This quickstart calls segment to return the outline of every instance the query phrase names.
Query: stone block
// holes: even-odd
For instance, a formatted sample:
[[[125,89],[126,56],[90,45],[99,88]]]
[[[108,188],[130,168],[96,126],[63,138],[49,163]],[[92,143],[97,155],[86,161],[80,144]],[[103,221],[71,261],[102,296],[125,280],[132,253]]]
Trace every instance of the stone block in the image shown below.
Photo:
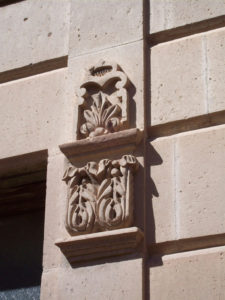
[[[130,113],[130,121],[131,127],[144,128],[144,122],[143,117],[144,113],[143,94],[143,41],[139,41],[134,43],[104,50],[97,53],[93,53],[88,55],[84,55],[74,58],[69,58],[68,64],[69,72],[69,98],[73,98],[76,102],[78,104],[80,86],[84,83],[85,71],[89,69],[98,64],[101,59],[107,62],[114,62],[119,65],[127,76],[131,84],[128,92],[130,98],[128,102]],[[78,105],[76,105],[76,116],[77,114],[77,109]]]
[[[89,266],[66,269],[68,268],[58,268],[50,271],[42,276],[42,300],[49,299],[65,299],[63,300],[78,299],[94,300],[101,299],[129,299],[133,300],[142,299],[142,259],[138,258],[124,261],[119,261],[101,264],[94,264]],[[51,282],[54,285],[51,292]],[[57,286],[55,291],[55,285]]]
[[[181,0],[177,1],[171,0],[167,1],[161,0],[151,0],[150,3],[150,33],[154,33],[183,26],[206,20],[220,16],[224,16],[225,12],[225,0],[220,0],[215,1],[213,0],[193,0],[195,1]]]
[[[76,1],[72,1],[71,6],[71,18],[70,41],[70,56],[73,57],[82,54],[94,52],[104,49],[109,48],[139,40],[142,38],[142,0],[123,0],[122,2],[119,0],[78,0]]]
[[[44,238],[43,261],[43,267],[44,271],[61,266],[65,264],[67,265],[66,260],[63,255],[59,249],[55,244],[56,239],[68,237],[68,235],[65,229],[66,202],[67,202],[67,191],[66,184],[62,180],[65,168],[65,157],[61,154],[49,156],[48,160],[47,177],[46,198],[45,215]]]
[[[0,138],[1,149],[0,154],[1,158],[7,157],[54,147],[61,143],[66,142],[73,133],[74,104],[72,103],[73,99],[66,96],[66,81],[67,69],[61,69],[25,79],[10,82],[1,85],[0,90],[0,96],[2,100],[2,108]]]
[[[178,218],[177,223],[178,238],[187,238],[211,235],[220,234],[225,232],[225,224],[224,220],[225,210],[224,202],[225,186],[225,126],[221,125],[207,129],[198,130],[177,136],[177,141],[175,158],[176,170],[177,174],[176,191],[177,214]]]
[[[174,140],[173,136],[168,138],[159,138],[150,142],[149,153],[147,158],[150,169],[150,175],[148,187],[151,187],[148,193],[147,206],[147,238],[151,248],[151,243],[160,243],[176,239],[175,226],[175,181],[174,158]]]
[[[10,5],[1,7],[0,12],[0,40],[1,50],[0,73],[9,70],[55,58],[64,56],[68,54],[69,34],[70,2],[69,0],[60,1],[48,0],[37,0],[35,1],[29,0]]]
[[[225,247],[217,247],[208,249],[187,252],[162,256],[162,259],[152,257],[149,264],[151,265],[149,273],[150,299],[165,300],[171,299],[176,300],[184,299],[182,300],[199,299],[197,300],[213,299],[217,300],[225,298]]]
[[[59,277],[59,269],[56,268],[49,271],[43,272],[42,275],[41,286],[41,290],[40,299],[43,300],[52,299],[57,300],[55,299],[60,299],[58,296],[58,289],[59,281],[58,283]]]
[[[206,113],[206,105],[205,100],[206,96],[205,85],[205,67],[204,54],[202,50],[203,46],[203,39],[201,35],[197,35],[190,37],[158,45],[152,48],[151,55],[151,121],[152,125],[156,125],[170,122],[172,121],[185,119]]]
[[[225,110],[225,79],[224,81],[225,75],[225,29],[224,28],[216,30],[209,32],[206,36],[206,44],[207,56],[208,68],[207,72],[208,88],[208,109],[210,113],[216,111]]]

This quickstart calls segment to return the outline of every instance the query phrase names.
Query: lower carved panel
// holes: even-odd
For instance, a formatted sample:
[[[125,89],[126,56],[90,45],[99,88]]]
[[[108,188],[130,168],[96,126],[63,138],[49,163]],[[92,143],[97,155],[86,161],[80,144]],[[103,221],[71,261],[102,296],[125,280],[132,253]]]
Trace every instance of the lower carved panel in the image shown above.
[[[117,160],[102,159],[98,163],[94,162],[90,162],[81,168],[70,166],[65,173],[63,179],[68,184],[68,201],[66,221],[66,227],[69,233],[73,235],[116,229],[131,226],[133,219],[133,175],[138,168],[138,161],[133,155],[124,155],[121,159]]]

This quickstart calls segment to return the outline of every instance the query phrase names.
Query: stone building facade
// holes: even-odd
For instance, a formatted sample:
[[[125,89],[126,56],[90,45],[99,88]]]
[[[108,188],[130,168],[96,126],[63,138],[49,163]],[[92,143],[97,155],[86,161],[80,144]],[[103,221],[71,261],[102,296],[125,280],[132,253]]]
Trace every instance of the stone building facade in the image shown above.
[[[0,0],[0,96],[1,100],[0,203],[2,245],[0,252],[0,299],[32,299],[53,300],[87,299],[216,300],[225,298],[225,0],[28,0],[20,1]]]

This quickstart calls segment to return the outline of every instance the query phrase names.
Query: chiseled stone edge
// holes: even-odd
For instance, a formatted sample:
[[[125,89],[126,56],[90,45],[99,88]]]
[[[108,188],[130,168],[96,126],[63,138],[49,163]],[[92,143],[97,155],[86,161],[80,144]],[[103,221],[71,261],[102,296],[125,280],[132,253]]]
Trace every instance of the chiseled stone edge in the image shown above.
[[[71,265],[78,262],[92,260],[100,258],[109,257],[132,253],[137,249],[143,238],[143,232],[139,228],[135,227],[129,227],[131,228],[119,229],[110,231],[95,233],[73,237],[69,239],[61,240],[63,241],[58,240],[54,243],[59,247],[66,257]]]
[[[123,145],[129,145],[133,146],[138,144],[141,142],[143,135],[143,131],[135,128],[134,129],[130,129],[121,131],[119,132],[107,134],[100,136],[85,139],[76,141],[71,143],[67,143],[59,146],[60,150],[68,157],[75,155],[86,154],[92,152],[92,153],[103,149],[110,149]]]

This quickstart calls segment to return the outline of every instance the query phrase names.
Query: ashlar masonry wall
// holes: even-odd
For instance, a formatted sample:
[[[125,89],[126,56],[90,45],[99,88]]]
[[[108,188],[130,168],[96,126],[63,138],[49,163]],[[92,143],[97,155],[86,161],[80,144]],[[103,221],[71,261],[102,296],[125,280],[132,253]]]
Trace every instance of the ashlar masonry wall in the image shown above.
[[[0,0],[0,43],[2,47],[0,62],[1,132],[1,178],[7,182],[10,175],[19,180],[30,174],[29,183],[35,182],[39,170],[47,170],[46,182],[43,268],[41,288],[41,300],[70,299],[131,299],[138,300],[223,299],[225,295],[224,283],[225,207],[225,80],[225,0],[167,1],[159,0],[25,0],[12,3]]]

